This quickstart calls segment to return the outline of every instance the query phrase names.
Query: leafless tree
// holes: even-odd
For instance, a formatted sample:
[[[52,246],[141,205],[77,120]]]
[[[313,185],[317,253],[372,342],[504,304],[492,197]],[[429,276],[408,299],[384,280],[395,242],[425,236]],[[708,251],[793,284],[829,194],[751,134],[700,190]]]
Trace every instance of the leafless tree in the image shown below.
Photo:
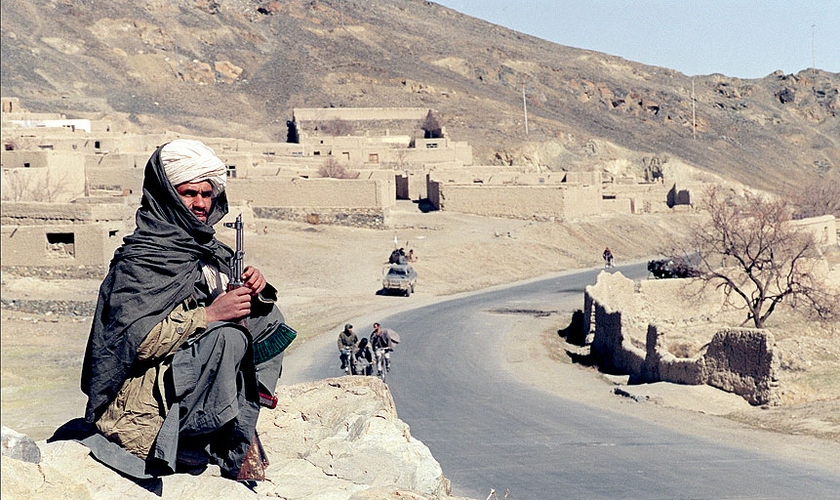
[[[357,171],[347,170],[343,164],[334,158],[331,157],[326,159],[323,165],[319,169],[319,175],[324,178],[349,179],[357,179],[361,174]]]
[[[840,218],[840,175],[829,176],[817,178],[803,186],[797,186],[790,196],[791,202],[794,206],[794,218],[798,219],[828,215],[833,215]]]
[[[45,169],[43,173],[25,169],[10,169],[4,172],[3,179],[5,187],[2,200],[17,202],[24,201],[47,202],[54,202],[66,194],[70,174],[65,172],[57,176],[51,175],[50,171]]]
[[[814,269],[819,255],[813,235],[792,223],[792,210],[787,202],[770,200],[750,192],[739,198],[718,188],[713,188],[705,192],[705,204],[710,216],[707,222],[697,224],[693,229],[690,244],[698,252],[703,274],[697,278],[712,286],[722,288],[728,300],[735,304],[742,304],[748,313],[744,324],[751,321],[756,328],[760,328],[783,300],[792,307],[807,310],[823,318],[834,317],[838,311],[837,298]]]
[[[352,135],[355,130],[353,125],[351,122],[338,118],[322,123],[318,127],[324,134],[332,136],[343,136]]]

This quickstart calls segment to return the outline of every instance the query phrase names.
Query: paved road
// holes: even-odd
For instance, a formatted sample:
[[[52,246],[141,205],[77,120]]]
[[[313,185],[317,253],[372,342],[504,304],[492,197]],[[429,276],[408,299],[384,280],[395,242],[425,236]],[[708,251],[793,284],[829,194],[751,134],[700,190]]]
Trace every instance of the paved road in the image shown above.
[[[497,313],[501,310],[555,310],[562,306],[581,307],[583,287],[594,282],[597,271],[588,271],[452,300],[383,318],[381,323],[400,332],[403,340],[394,356],[394,369],[388,378],[400,418],[410,425],[412,434],[427,445],[453,483],[453,493],[483,499],[493,487],[502,494],[508,488],[511,500],[578,499],[662,499],[685,498],[733,499],[840,499],[840,477],[833,473],[749,451],[734,444],[728,447],[609,411],[576,403],[527,387],[499,368],[501,333],[516,327],[516,315]],[[332,348],[302,376],[309,379],[337,375]],[[641,265],[618,268],[629,277],[644,276],[647,272]]]

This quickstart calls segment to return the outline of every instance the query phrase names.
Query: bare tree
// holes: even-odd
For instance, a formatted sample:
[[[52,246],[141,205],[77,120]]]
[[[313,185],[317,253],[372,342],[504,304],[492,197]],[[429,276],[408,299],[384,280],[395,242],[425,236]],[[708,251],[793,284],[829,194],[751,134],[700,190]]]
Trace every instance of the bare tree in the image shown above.
[[[696,225],[693,229],[690,243],[699,254],[703,275],[695,279],[704,280],[707,284],[723,289],[728,300],[743,305],[747,312],[745,324],[751,321],[756,328],[761,328],[767,319],[783,301],[795,308],[805,309],[823,318],[833,317],[838,311],[837,298],[814,270],[819,255],[813,235],[792,223],[792,211],[786,201],[772,201],[755,194],[747,193],[740,200],[716,187],[706,191],[706,204],[710,217],[707,222]]]
[[[2,199],[6,201],[21,202],[19,201],[55,202],[68,194],[67,185],[72,174],[64,172],[59,175],[51,174],[50,170],[46,169],[42,172],[31,169],[10,169],[4,172],[3,179],[4,187]]]
[[[319,169],[319,175],[324,178],[349,179],[357,179],[361,174],[357,171],[348,171],[344,165],[334,158],[331,157],[326,159],[323,165]]]
[[[828,215],[840,216],[840,175],[815,178],[804,186],[798,186],[790,194],[791,203],[795,206],[794,218],[798,219]]]
[[[332,136],[345,136],[354,134],[355,129],[352,123],[348,121],[338,118],[326,122],[322,122],[319,126],[319,128],[324,134]]]

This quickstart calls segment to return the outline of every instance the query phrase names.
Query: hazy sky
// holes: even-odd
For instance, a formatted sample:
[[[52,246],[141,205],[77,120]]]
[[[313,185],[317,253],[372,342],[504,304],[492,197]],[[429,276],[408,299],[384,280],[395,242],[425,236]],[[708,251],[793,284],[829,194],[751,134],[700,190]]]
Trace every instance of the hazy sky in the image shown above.
[[[777,70],[794,73],[813,66],[830,72],[840,72],[840,0],[525,0],[515,1],[493,0],[434,0],[439,4],[474,17],[563,45],[602,52],[638,62],[673,69],[688,75],[704,75],[714,73],[743,78],[761,78]]]

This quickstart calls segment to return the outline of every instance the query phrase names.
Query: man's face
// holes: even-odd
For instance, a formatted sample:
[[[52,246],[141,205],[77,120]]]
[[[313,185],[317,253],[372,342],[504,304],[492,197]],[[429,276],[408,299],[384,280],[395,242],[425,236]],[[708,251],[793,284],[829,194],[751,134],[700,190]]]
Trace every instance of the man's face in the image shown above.
[[[207,180],[202,182],[194,183],[189,182],[180,184],[175,188],[183,203],[201,222],[206,223],[208,215],[212,207],[213,201],[213,192],[211,183]]]

